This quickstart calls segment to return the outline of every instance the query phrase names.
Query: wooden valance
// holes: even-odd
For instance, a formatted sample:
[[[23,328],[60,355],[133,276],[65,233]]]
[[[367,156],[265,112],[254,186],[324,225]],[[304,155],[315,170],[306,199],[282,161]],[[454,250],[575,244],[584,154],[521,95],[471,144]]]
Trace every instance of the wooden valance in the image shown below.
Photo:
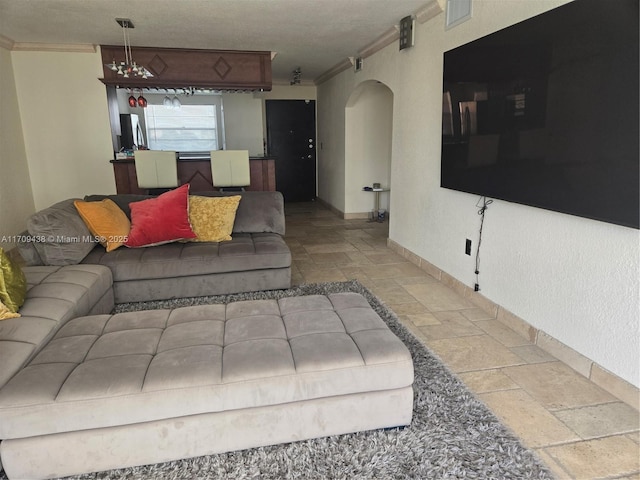
[[[191,87],[210,88],[220,90],[265,90],[270,91],[272,87],[271,51],[240,51],[139,47],[132,47],[132,56],[138,65],[142,65],[154,75],[146,80],[138,77],[124,78],[106,66],[114,61],[118,63],[124,60],[124,46],[101,46],[104,78],[100,79],[105,85],[116,86],[124,88],[182,88]]]

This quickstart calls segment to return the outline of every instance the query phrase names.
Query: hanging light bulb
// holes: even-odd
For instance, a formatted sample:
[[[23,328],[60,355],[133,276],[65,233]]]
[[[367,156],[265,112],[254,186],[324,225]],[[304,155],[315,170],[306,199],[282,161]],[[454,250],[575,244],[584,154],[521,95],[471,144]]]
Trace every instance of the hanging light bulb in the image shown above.
[[[180,109],[181,107],[181,103],[176,95],[174,97],[171,102],[173,108],[176,109]]]
[[[146,108],[148,103],[145,97],[142,94],[138,97],[137,102],[138,106],[144,108]]]
[[[167,94],[163,99],[163,106],[166,108],[172,108],[172,103],[171,99]]]
[[[129,29],[135,28],[130,19],[116,18],[116,22],[122,27],[123,35],[124,49],[125,59],[117,64],[115,58],[111,64],[105,64],[109,69],[126,78],[130,78],[130,76],[140,77],[146,79],[153,76],[146,68],[141,65],[139,65],[133,60],[129,35]]]
[[[133,95],[130,95],[128,99],[129,106],[133,108],[135,108],[136,107],[138,103],[136,99]]]

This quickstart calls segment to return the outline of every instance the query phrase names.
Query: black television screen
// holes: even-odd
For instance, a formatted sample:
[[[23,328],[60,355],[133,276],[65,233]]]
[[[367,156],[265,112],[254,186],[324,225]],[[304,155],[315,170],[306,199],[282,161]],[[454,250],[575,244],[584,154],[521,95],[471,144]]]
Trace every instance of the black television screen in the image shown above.
[[[443,135],[441,165],[441,186],[448,188],[635,228],[640,228],[639,167],[639,67],[638,0],[577,0],[444,53],[443,96]]]

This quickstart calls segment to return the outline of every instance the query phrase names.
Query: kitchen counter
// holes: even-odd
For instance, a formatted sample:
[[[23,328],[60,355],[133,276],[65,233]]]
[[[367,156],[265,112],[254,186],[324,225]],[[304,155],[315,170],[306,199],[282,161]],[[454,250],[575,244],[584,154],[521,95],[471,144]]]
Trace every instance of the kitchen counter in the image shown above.
[[[209,154],[196,153],[180,153],[177,163],[178,177],[180,185],[187,183],[191,185],[190,189],[191,193],[218,190],[213,187],[212,180]],[[250,156],[250,168],[251,184],[244,190],[251,191],[276,191],[275,174],[275,158],[268,156]],[[134,157],[110,160],[113,165],[117,193],[145,194],[147,190],[138,188]]]

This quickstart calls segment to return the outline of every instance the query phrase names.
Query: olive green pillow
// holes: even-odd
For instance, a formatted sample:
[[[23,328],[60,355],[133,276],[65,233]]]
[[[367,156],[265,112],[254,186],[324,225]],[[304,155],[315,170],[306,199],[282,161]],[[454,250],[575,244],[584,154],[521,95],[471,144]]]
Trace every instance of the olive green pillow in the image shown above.
[[[20,266],[11,260],[1,247],[0,250],[0,300],[11,312],[16,313],[25,300],[27,288],[26,278]]]

